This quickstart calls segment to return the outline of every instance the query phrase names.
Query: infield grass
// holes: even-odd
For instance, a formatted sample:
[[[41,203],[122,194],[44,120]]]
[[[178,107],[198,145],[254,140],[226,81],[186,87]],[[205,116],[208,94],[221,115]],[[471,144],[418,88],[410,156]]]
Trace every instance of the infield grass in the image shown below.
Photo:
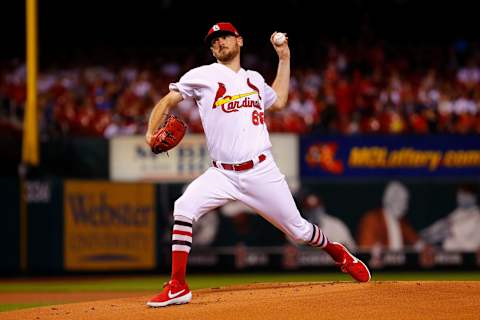
[[[0,279],[0,292],[89,292],[112,291],[153,291],[161,289],[164,282],[168,280],[169,275],[160,275],[158,276],[131,276],[115,277],[111,276],[104,278],[97,276],[74,277],[68,278],[55,278],[9,279]],[[269,282],[336,281],[351,281],[350,277],[339,272],[333,273],[263,273],[221,274],[217,275],[211,274],[194,274],[187,277],[188,282],[191,289],[196,289],[252,283]],[[399,273],[373,272],[372,281],[480,281],[480,272],[411,272]]]
[[[0,312],[10,311],[15,310],[30,308],[39,307],[43,306],[52,305],[48,303],[19,303],[17,304],[0,304]]]

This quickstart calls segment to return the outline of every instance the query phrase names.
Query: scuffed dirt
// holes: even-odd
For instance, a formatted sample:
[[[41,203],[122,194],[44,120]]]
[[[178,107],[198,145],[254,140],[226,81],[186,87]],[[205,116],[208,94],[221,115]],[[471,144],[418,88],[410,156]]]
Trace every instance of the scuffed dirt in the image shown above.
[[[0,319],[48,320],[55,319],[75,320],[86,319],[122,320],[195,319],[224,320],[243,319],[258,320],[297,319],[450,319],[480,319],[480,282],[430,281],[426,282],[414,281],[388,281],[363,284],[344,282],[323,282],[305,283],[257,284],[208,289],[193,291],[193,301],[186,305],[157,308],[149,308],[144,304],[151,296],[143,296],[59,305],[0,313]]]

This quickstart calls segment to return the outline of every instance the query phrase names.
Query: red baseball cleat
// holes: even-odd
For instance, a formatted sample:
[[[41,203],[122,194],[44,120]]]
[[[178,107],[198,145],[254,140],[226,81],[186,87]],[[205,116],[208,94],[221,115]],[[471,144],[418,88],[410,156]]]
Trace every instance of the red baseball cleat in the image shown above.
[[[342,272],[350,274],[356,281],[363,282],[367,282],[371,279],[371,275],[369,270],[365,264],[350,253],[346,247],[341,244],[336,242],[332,242],[339,250],[343,251],[343,262],[335,262],[340,268]]]
[[[192,297],[192,294],[188,287],[186,283],[182,284],[176,280],[171,280],[164,285],[162,292],[148,301],[147,305],[151,307],[164,307],[173,304],[184,304],[190,302]]]

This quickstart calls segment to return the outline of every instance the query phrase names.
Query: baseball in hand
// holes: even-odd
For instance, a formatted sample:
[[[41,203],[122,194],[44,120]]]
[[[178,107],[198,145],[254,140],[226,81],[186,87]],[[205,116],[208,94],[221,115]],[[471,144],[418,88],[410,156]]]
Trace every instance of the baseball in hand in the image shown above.
[[[273,39],[274,40],[274,44],[279,46],[283,44],[285,42],[286,38],[285,34],[280,32],[279,32],[277,33],[276,33]]]

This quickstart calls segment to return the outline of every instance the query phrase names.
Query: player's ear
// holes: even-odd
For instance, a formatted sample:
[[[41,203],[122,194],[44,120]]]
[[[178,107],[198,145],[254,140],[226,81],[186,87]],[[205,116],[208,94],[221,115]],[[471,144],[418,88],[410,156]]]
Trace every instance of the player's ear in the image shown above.
[[[243,47],[243,37],[239,36],[237,38],[237,42],[240,47]]]

